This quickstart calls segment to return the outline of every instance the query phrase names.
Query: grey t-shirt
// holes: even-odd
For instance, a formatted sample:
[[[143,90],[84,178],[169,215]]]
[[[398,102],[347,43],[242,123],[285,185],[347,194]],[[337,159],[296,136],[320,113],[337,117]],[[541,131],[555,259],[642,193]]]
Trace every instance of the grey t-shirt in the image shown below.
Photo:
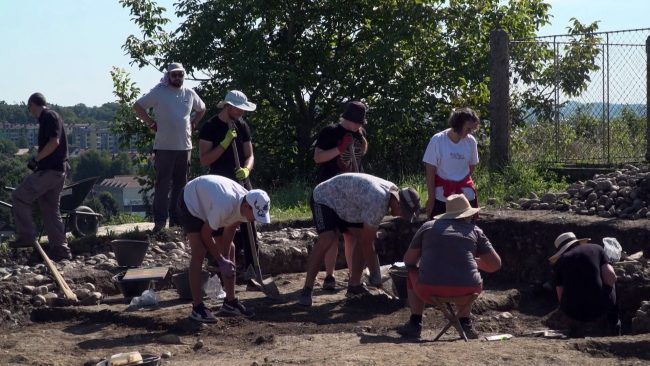
[[[393,191],[397,192],[398,188],[391,182],[365,173],[345,173],[333,177],[317,185],[313,192],[313,198],[316,203],[322,204],[334,210],[341,219],[351,223],[364,223],[372,225],[379,225],[387,211],[389,199]]]
[[[190,150],[192,147],[190,117],[192,110],[197,111],[205,111],[205,105],[195,91],[187,87],[176,88],[169,86],[158,85],[147,94],[138,99],[137,103],[146,110],[153,108],[154,118],[157,124],[157,130],[154,142],[154,149],[165,150]]]
[[[477,256],[488,253],[493,249],[492,245],[481,229],[473,223],[462,220],[442,219],[427,222],[420,227],[410,244],[409,249],[421,249],[421,256],[419,270],[419,282],[425,284],[443,286],[476,287],[483,283],[475,260]]]

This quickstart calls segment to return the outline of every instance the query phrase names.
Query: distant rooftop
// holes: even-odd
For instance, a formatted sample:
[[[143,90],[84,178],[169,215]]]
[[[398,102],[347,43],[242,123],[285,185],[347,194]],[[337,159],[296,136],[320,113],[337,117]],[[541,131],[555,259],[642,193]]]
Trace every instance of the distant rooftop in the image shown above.
[[[135,176],[125,175],[120,176],[116,176],[112,178],[106,178],[98,185],[106,187],[125,188],[137,188],[141,187],[137,180]]]

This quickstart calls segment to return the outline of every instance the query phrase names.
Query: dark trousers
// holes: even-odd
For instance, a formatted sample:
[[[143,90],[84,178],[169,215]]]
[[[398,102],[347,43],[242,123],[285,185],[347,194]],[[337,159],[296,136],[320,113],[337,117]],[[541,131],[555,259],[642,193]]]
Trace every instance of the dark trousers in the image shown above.
[[[65,235],[65,227],[60,212],[60,198],[66,176],[65,172],[53,170],[39,170],[26,177],[23,181],[12,193],[12,211],[17,235],[23,242],[34,242],[36,234],[32,214],[32,205],[34,201],[38,201],[39,206],[45,231],[48,237],[48,246],[52,254],[66,256],[70,254]]]
[[[247,229],[247,223],[242,223],[240,226],[239,231],[237,231],[233,240],[238,251],[243,248],[244,260],[244,269],[248,268],[249,265],[253,265],[253,251],[251,250],[251,246],[249,242],[249,237]],[[258,247],[256,238],[257,234],[256,229],[254,223],[250,223],[252,229],[253,237],[253,242],[255,250],[257,251]]]
[[[157,225],[164,225],[169,217],[171,226],[180,224],[178,213],[176,209],[179,195],[187,182],[191,150],[156,150],[154,164],[156,175],[153,208],[154,223]],[[170,202],[175,203],[170,206]]]

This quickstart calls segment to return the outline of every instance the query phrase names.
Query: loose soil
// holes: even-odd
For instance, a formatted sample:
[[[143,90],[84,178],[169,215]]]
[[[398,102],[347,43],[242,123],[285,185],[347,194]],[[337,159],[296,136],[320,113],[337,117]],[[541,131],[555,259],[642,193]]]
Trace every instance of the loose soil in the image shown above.
[[[486,288],[474,307],[475,326],[482,338],[464,343],[451,329],[437,342],[432,341],[445,323],[442,314],[434,308],[426,308],[422,339],[417,341],[401,338],[394,330],[408,319],[409,313],[403,302],[391,296],[391,282],[387,281],[384,287],[388,294],[372,288],[373,296],[357,299],[345,299],[346,270],[339,270],[336,274],[339,291],[331,293],[315,288],[314,305],[310,308],[301,307],[295,303],[304,278],[303,273],[281,274],[273,277],[283,296],[277,301],[267,299],[262,292],[246,291],[245,286],[237,286],[238,295],[246,305],[255,308],[256,315],[249,319],[238,317],[219,317],[215,324],[202,325],[188,319],[190,303],[178,300],[174,289],[159,290],[160,302],[156,308],[132,311],[122,296],[114,295],[103,299],[101,305],[35,308],[30,316],[32,321],[15,325],[6,322],[0,324],[0,365],[94,365],[101,359],[119,352],[138,351],[160,355],[168,352],[172,357],[162,360],[163,365],[426,365],[435,364],[462,365],[586,364],[609,365],[644,365],[650,362],[650,336],[645,334],[616,337],[590,337],[582,339],[550,339],[533,336],[534,331],[547,329],[546,320],[556,306],[552,293],[532,286],[486,283]],[[484,336],[502,333],[514,334],[512,339],[493,342],[484,340]],[[208,306],[216,312],[220,305],[219,301],[207,300]]]

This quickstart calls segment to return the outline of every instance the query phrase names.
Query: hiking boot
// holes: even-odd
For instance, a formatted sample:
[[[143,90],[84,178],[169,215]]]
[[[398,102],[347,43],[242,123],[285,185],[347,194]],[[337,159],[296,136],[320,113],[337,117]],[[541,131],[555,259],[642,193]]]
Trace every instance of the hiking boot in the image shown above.
[[[155,223],[155,224],[151,232],[155,234],[158,233],[164,229],[166,225],[166,223]]]
[[[459,320],[462,328],[465,334],[468,339],[478,339],[479,334],[478,333],[473,327],[473,323],[470,318],[460,318]]]
[[[224,301],[220,311],[221,314],[237,316],[251,317],[255,314],[251,309],[247,309],[239,300],[240,299],[236,298],[232,301],[224,300]]]
[[[361,285],[352,286],[348,286],[347,292],[346,293],[346,297],[350,298],[360,296],[371,295],[370,291],[367,288],[364,284],[359,284]]]
[[[213,323],[217,321],[216,317],[212,313],[211,311],[206,308],[202,301],[199,305],[193,306],[192,311],[190,318],[197,321],[207,323]]]
[[[329,276],[326,276],[323,282],[322,289],[328,291],[335,291],[336,289],[336,282],[335,278],[331,275],[327,275]]]
[[[7,243],[10,248],[18,249],[21,248],[32,248],[35,242],[35,240],[33,241],[25,240],[21,238],[18,237],[13,240]]]
[[[312,289],[307,287],[306,287],[301,290],[299,297],[298,302],[299,305],[308,307],[312,306]]]
[[[421,336],[422,326],[423,325],[414,323],[409,320],[405,323],[405,324],[397,328],[396,332],[404,337],[411,338],[420,338]]]

